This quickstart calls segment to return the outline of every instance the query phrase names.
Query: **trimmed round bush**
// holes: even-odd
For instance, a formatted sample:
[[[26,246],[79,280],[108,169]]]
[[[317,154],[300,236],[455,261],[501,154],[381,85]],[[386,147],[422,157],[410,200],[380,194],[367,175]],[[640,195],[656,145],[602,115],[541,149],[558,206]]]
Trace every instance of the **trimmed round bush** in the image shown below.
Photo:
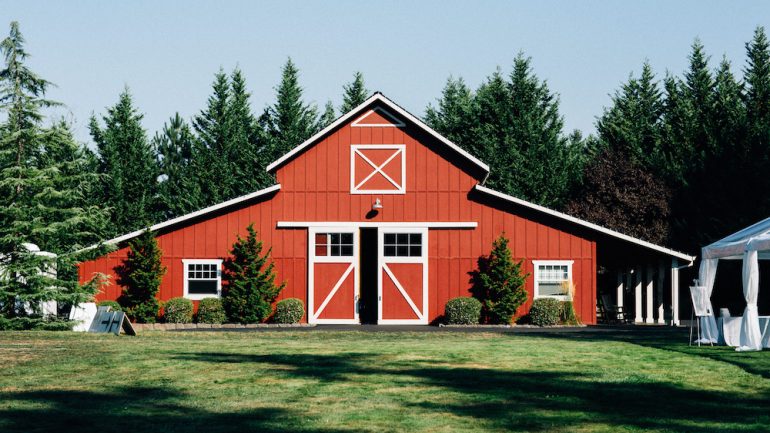
[[[221,300],[218,298],[204,298],[198,303],[197,320],[198,323],[216,324],[220,324],[225,322],[226,318],[225,312]]]
[[[193,304],[191,300],[185,298],[177,297],[168,300],[164,305],[164,318],[167,323],[191,323],[193,316]]]
[[[552,326],[558,324],[559,322],[561,310],[561,304],[558,300],[550,298],[540,298],[534,300],[529,313],[532,324],[539,326]]]
[[[445,307],[445,319],[447,324],[458,325],[465,325],[478,324],[480,320],[481,309],[482,307],[481,302],[475,298],[471,297],[457,297],[448,301]]]
[[[110,300],[104,300],[106,301],[101,301],[97,303],[97,307],[102,306],[110,306],[112,311],[123,311],[123,309],[120,304],[116,301]]]
[[[276,305],[275,313],[272,320],[276,323],[287,324],[294,324],[299,322],[304,314],[304,305],[302,301],[296,298],[289,298],[279,301]]]

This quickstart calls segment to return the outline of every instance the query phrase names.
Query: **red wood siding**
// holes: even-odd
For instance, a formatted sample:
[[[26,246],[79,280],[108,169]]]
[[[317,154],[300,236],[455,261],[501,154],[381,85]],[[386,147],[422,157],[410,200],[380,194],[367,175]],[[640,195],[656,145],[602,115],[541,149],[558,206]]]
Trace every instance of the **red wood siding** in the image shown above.
[[[463,162],[450,152],[436,153],[443,146],[416,128],[370,127],[352,127],[348,124],[341,127],[277,170],[276,175],[282,189],[271,198],[199,221],[158,236],[159,245],[164,252],[163,263],[169,269],[161,285],[160,298],[165,299],[183,295],[182,259],[225,257],[237,234],[243,235],[248,224],[253,222],[265,244],[271,247],[279,279],[288,282],[281,298],[295,297],[307,302],[307,229],[276,229],[278,221],[429,222],[477,221],[477,229],[438,229],[429,231],[429,317],[431,322],[442,315],[446,301],[452,297],[469,295],[469,272],[475,269],[478,256],[489,252],[493,240],[505,231],[514,257],[525,260],[526,271],[532,274],[525,283],[531,299],[519,313],[524,314],[530,305],[533,289],[533,260],[574,260],[573,280],[576,285],[575,309],[585,323],[595,323],[596,287],[596,245],[591,239],[557,229],[509,211],[469,199],[469,193],[480,180],[471,175],[473,167],[462,169]],[[350,195],[350,148],[351,144],[405,144],[407,194]],[[114,274],[113,269],[126,254],[125,248],[80,265],[81,280],[87,280],[94,271]],[[380,198],[384,207],[375,218],[366,219],[374,198]],[[121,290],[113,283],[97,299],[115,299]]]

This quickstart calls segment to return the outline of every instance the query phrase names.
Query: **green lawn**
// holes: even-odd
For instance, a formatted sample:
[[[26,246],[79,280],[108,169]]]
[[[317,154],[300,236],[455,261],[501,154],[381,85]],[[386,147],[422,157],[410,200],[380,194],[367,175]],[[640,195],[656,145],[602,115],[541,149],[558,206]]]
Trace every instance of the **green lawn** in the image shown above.
[[[770,431],[770,353],[737,353],[726,347],[688,347],[685,332],[641,332],[546,334],[347,332],[292,331],[286,332],[210,333],[145,333],[137,337],[34,332],[0,334],[0,432],[79,431],[136,433],[156,431],[261,432],[511,431],[604,432],[664,431],[694,432]]]

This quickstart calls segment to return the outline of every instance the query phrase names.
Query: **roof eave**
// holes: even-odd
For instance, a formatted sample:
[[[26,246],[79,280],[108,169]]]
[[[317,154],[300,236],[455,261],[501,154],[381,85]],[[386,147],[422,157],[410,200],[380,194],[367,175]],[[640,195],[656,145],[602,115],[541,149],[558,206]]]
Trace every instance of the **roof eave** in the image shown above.
[[[502,199],[506,201],[536,210],[544,213],[573,223],[596,231],[640,246],[649,249],[692,263],[696,257],[639,239],[575,217],[538,205],[477,184],[474,188],[483,193]]]

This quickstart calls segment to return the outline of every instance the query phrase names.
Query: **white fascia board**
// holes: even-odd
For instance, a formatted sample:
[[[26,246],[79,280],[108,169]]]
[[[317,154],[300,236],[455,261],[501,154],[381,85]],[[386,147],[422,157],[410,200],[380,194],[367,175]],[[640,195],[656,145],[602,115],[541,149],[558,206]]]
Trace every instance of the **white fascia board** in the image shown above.
[[[376,101],[381,102],[391,109],[395,111],[414,123],[444,144],[470,161],[488,173],[490,167],[476,158],[469,153],[450,141],[402,108],[380,93],[376,93],[361,104],[342,116],[325,128],[275,161],[266,167],[267,172],[271,172],[311,145],[326,134],[343,123],[347,121],[365,107]]]
[[[105,241],[104,244],[109,244],[113,245],[133,238],[139,235],[146,230],[155,231],[219,210],[264,195],[280,190],[281,186],[280,183],[267,188],[225,201],[218,204],[207,207],[191,213],[168,220],[164,222],[153,225],[147,229],[142,229]],[[79,251],[83,251],[97,247],[99,243],[85,248]]]
[[[474,188],[480,192],[526,207],[530,208],[561,219],[586,227],[604,234],[674,257],[691,262],[695,261],[695,257],[633,237],[618,232],[584,220],[523,200],[491,189],[478,184]]]
[[[280,221],[276,224],[278,228],[305,228],[309,227],[350,228],[370,227],[381,228],[421,228],[426,227],[440,229],[448,229],[452,228],[461,229],[472,229],[478,226],[477,222],[377,222],[339,222],[317,221]]]

